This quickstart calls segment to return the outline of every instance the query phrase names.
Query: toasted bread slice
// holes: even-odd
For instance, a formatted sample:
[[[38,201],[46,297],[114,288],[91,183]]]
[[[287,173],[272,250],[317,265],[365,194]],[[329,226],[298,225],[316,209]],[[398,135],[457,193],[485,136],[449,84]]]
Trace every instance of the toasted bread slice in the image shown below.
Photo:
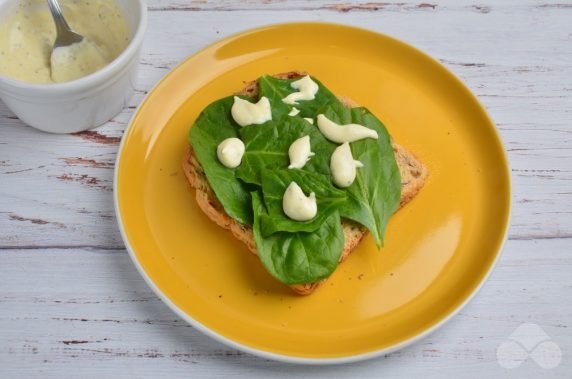
[[[188,147],[183,158],[183,170],[192,187],[196,189],[196,201],[203,212],[214,222],[222,228],[230,230],[235,237],[246,245],[252,253],[257,254],[256,247],[251,226],[238,223],[227,214],[213,192],[209,184],[202,168],[195,156],[191,146]],[[408,203],[419,191],[423,186],[428,175],[427,167],[411,153],[399,145],[392,143],[393,148],[401,176],[401,195],[399,208]],[[368,230],[353,221],[344,219],[342,225],[345,241],[344,248],[340,259],[340,263],[345,260],[366,234]],[[327,279],[317,282],[290,286],[293,291],[301,295],[307,295],[311,293],[322,283]],[[238,95],[258,96],[258,81],[253,81],[248,83]],[[292,79],[304,76],[306,73],[294,71],[275,75],[275,77]],[[351,100],[339,97],[341,101],[349,108],[357,106]]]

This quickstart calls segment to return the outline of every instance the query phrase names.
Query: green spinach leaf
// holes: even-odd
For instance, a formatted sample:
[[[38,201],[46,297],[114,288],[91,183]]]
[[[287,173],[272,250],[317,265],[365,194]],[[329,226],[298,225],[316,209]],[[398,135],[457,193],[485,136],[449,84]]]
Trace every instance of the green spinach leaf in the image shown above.
[[[232,96],[222,99],[208,106],[201,114],[190,132],[191,144],[204,170],[210,185],[227,213],[242,224],[256,223],[257,243],[273,251],[276,264],[281,256],[284,264],[303,261],[297,249],[315,244],[314,248],[328,239],[316,241],[309,235],[321,236],[328,224],[334,246],[340,238],[343,244],[342,226],[331,224],[334,217],[354,220],[370,230],[379,248],[382,244],[384,231],[388,220],[398,206],[400,195],[400,176],[388,134],[382,123],[365,108],[348,109],[326,88],[314,78],[320,87],[315,99],[310,101],[300,101],[296,107],[301,111],[296,117],[288,116],[291,106],[282,102],[283,98],[294,91],[289,84],[297,79],[287,80],[265,76],[260,79],[260,95],[269,97],[272,105],[273,120],[261,125],[251,125],[241,129],[233,120],[230,113],[233,102]],[[355,182],[345,190],[337,190],[329,183],[330,177],[329,163],[332,152],[337,146],[324,138],[315,125],[309,124],[303,117],[314,117],[323,112],[330,119],[340,124],[357,123],[376,130],[379,136],[378,140],[367,139],[351,143],[353,157],[365,165],[358,170]],[[315,174],[323,179],[312,179],[321,185],[327,181],[334,191],[322,198],[328,201],[319,205],[319,213],[315,220],[304,223],[290,221],[282,212],[281,203],[283,192],[290,181],[282,173],[307,177]],[[230,137],[240,137],[246,145],[246,151],[241,165],[236,169],[229,169],[220,164],[216,155],[216,148],[221,141]],[[288,150],[291,143],[304,135],[309,135],[313,151],[317,154],[300,170],[285,170],[289,163]],[[260,188],[264,195],[259,199],[264,212],[253,218],[251,192],[253,186]],[[292,268],[275,268],[296,282],[304,279],[289,272]],[[320,258],[308,258],[310,252],[304,252],[307,265],[313,266]],[[304,186],[304,178],[297,178],[296,182],[308,193],[317,190]],[[320,247],[315,251],[327,250],[326,255],[331,256],[333,250],[327,247]],[[342,191],[346,194],[346,201],[340,200]],[[317,271],[307,277],[317,278]],[[301,230],[314,230],[310,234]],[[306,267],[308,273],[314,269]]]
[[[245,153],[241,163],[236,172],[238,178],[248,183],[262,185],[261,170],[266,169],[280,169],[287,168],[289,164],[288,150],[290,146],[296,139],[308,135],[310,139],[311,150],[316,154],[303,166],[303,170],[319,173],[329,177],[330,173],[329,165],[330,157],[337,145],[325,139],[316,126],[312,125],[299,117],[284,116],[281,120],[271,121],[261,125],[250,125],[240,129],[240,137],[245,144]]]
[[[281,100],[296,90],[291,87],[291,83],[299,79],[280,79],[269,76],[264,76],[259,79],[260,92],[260,96],[266,96],[271,101],[273,119],[278,120],[289,113],[292,109],[292,105],[286,104]],[[341,104],[335,95],[331,92],[318,80],[312,77],[312,80],[318,84],[319,88],[314,100],[301,100],[295,107],[300,110],[298,117],[305,117],[314,118],[318,115],[318,110],[328,104]]]
[[[381,122],[365,108],[355,108],[349,109],[337,104],[332,104],[324,109],[324,114],[333,121],[340,124],[355,123],[374,129],[378,134],[378,139],[365,139],[351,143],[350,145],[354,159],[361,161],[365,166],[357,169],[357,175],[353,184],[346,189],[348,200],[341,206],[340,211],[341,216],[358,222],[370,230],[379,248],[383,243],[383,236],[388,220],[398,207],[401,191],[401,180],[398,167],[396,162],[389,135]]]
[[[267,237],[262,236],[260,228],[260,216],[267,214],[261,196],[258,192],[252,192],[252,201],[254,216],[253,232],[259,256],[264,266],[276,278],[287,285],[312,283],[330,276],[337,266],[344,246],[344,237],[338,212],[331,214],[317,230],[311,233],[303,232],[292,233],[284,232],[279,232]]]
[[[216,151],[218,144],[228,137],[239,137],[238,131],[239,127],[234,121],[230,113],[234,98],[230,96],[214,102],[204,109],[189,132],[189,139],[193,149],[204,171],[210,186],[228,215],[243,224],[252,224],[253,220],[250,194],[245,185],[236,178],[236,169],[231,169],[224,166],[219,162]]]
[[[335,188],[331,183],[328,176],[318,174],[298,169],[283,169],[279,170],[262,170],[262,190],[264,202],[268,212],[261,216],[261,235],[266,237],[279,231],[294,232],[302,231],[309,232],[317,230],[339,207],[346,199],[346,192]],[[306,221],[295,221],[285,215],[282,204],[283,196],[287,188],[294,180],[307,196],[312,192],[315,192],[318,210],[316,215],[313,219]]]

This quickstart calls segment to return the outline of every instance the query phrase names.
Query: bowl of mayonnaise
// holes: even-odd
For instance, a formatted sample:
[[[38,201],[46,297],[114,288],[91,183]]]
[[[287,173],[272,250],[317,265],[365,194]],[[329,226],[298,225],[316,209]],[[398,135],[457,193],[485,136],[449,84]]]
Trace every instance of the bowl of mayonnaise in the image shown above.
[[[58,133],[71,133],[89,129],[105,123],[121,111],[133,93],[142,42],[147,22],[147,10],[144,0],[59,0],[60,5],[68,23],[72,29],[85,37],[83,41],[68,48],[58,48],[51,54],[56,35],[56,29],[45,0],[7,0],[0,3],[0,98],[15,115],[28,125],[47,132]]]

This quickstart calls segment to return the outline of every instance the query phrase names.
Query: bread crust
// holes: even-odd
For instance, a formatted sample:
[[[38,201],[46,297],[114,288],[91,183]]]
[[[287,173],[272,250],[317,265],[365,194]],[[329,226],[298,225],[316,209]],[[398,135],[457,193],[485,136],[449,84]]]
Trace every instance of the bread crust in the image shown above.
[[[182,168],[190,184],[196,191],[196,201],[202,211],[214,222],[221,227],[230,231],[234,237],[244,243],[253,254],[258,255],[251,226],[240,224],[226,213],[210,186],[202,168],[195,155],[190,144],[183,157]],[[401,195],[399,209],[411,201],[424,185],[428,174],[427,169],[419,159],[406,149],[392,142],[394,152],[401,176]],[[344,235],[344,248],[340,258],[340,263],[344,261],[361,241],[367,233],[367,229],[355,222],[344,219],[341,224]],[[326,279],[313,283],[292,285],[288,286],[296,293],[302,295],[307,295],[311,293],[328,279]],[[258,96],[258,81],[253,81],[246,84],[244,88],[236,95]],[[293,79],[307,74],[299,71],[292,71],[285,73],[277,74],[273,77]],[[346,98],[338,97],[349,108],[357,106],[354,102]]]

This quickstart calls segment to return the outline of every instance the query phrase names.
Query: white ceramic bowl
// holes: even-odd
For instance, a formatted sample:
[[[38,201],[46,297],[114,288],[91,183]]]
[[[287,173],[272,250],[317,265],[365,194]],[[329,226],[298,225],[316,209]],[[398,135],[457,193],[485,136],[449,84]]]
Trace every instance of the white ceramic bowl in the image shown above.
[[[131,40],[125,50],[113,61],[97,72],[73,81],[53,84],[35,84],[19,81],[0,75],[0,99],[24,122],[35,128],[51,133],[71,133],[89,129],[104,123],[120,112],[133,92],[140,52],[147,23],[147,11],[145,0],[114,0],[123,11],[129,27]],[[17,5],[21,0],[0,1],[0,20],[4,19]]]

